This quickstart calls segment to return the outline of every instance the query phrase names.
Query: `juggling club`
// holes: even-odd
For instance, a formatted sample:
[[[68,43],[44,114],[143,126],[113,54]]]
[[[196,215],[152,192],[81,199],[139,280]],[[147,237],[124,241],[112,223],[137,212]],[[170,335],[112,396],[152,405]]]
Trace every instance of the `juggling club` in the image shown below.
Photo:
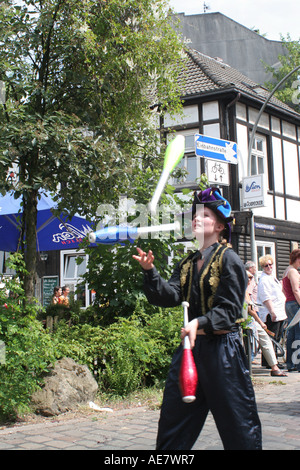
[[[179,383],[182,395],[182,400],[186,403],[192,403],[196,398],[196,392],[198,380],[198,376],[196,367],[188,335],[184,337],[183,347],[183,351],[180,370],[179,379]],[[189,303],[185,301],[182,304],[184,312],[184,328],[188,322],[188,311]]]
[[[144,234],[153,233],[167,232],[172,231],[179,232],[180,228],[180,224],[178,220],[173,223],[157,225],[155,226],[135,227],[129,226],[112,226],[106,227],[95,232],[90,232],[88,236],[90,243],[111,244],[119,243],[126,240],[130,240],[132,243],[136,239],[140,237]]]
[[[149,204],[149,208],[151,213],[155,213],[157,205],[171,172],[172,172],[181,160],[184,154],[185,150],[185,138],[181,135],[177,135],[168,145],[166,149],[164,160],[163,170],[152,198]]]

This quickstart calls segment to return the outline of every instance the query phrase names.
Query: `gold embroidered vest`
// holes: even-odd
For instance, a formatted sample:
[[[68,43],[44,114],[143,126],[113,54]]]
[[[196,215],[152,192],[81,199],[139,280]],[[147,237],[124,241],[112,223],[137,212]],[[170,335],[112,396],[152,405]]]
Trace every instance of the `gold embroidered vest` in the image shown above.
[[[200,273],[199,280],[199,284],[201,308],[202,315],[204,315],[212,308],[216,292],[219,284],[222,271],[222,264],[223,256],[228,247],[224,245],[218,245],[214,252],[211,255],[208,263],[205,262]],[[182,260],[180,264],[180,280],[182,296],[183,300],[190,301],[194,271],[193,270],[198,268],[195,259],[199,257],[199,252],[194,252]]]

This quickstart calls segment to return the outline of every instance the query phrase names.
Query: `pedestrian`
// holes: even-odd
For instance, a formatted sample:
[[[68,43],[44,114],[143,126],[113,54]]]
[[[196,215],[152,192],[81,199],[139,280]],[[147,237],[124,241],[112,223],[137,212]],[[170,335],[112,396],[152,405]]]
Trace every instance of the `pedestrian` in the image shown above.
[[[285,308],[289,324],[300,308],[300,291],[299,287],[300,281],[300,276],[298,270],[300,267],[300,249],[294,249],[290,255],[290,262],[288,268],[284,271],[282,282],[283,288],[286,298]],[[286,362],[289,372],[296,371],[300,372],[300,362],[297,356],[293,361],[294,356],[293,355],[299,346],[300,342],[300,324],[298,322],[287,331],[286,344]]]
[[[255,277],[257,270],[257,268],[255,262],[251,261],[247,261],[245,264],[245,268],[247,272],[248,274],[248,272],[252,275],[249,283],[249,275],[248,278],[248,284],[247,291],[249,292],[254,308],[257,303],[257,283]]]
[[[255,340],[258,341],[261,351],[268,365],[271,369],[271,376],[276,376],[285,377],[288,375],[284,372],[278,367],[278,362],[271,339],[267,332],[267,325],[263,323],[258,314],[255,304],[252,300],[253,280],[254,276],[251,272],[255,271],[252,264],[251,269],[247,270],[248,280],[248,287],[246,291],[246,301],[248,305],[248,313],[252,318],[252,322],[248,325],[252,332]]]
[[[60,298],[60,303],[63,305],[67,307],[69,307],[69,287],[67,286],[63,286],[62,289],[62,294]]]
[[[257,293],[257,298],[259,306],[259,316],[264,323],[266,323],[268,329],[275,334],[274,338],[276,342],[281,342],[284,324],[287,317],[285,311],[285,296],[282,290],[282,285],[279,281],[273,274],[273,267],[274,261],[272,256],[270,254],[260,257],[259,262],[263,270],[258,284]],[[262,365],[268,365],[263,360]]]
[[[54,305],[61,303],[60,300],[61,294],[62,296],[62,291],[61,287],[57,286],[53,288],[53,294],[51,302]]]
[[[178,380],[183,346],[179,346],[174,355],[166,382],[158,429],[157,450],[187,450],[192,448],[201,431],[210,409],[214,418],[225,449],[247,450],[261,449],[261,426],[257,411],[254,392],[247,365],[247,360],[241,341],[238,321],[241,317],[247,283],[247,277],[245,269],[237,254],[224,243],[220,243],[220,237],[230,240],[231,207],[216,188],[210,188],[195,194],[192,210],[192,231],[197,241],[204,240],[203,245],[178,263],[169,281],[165,281],[160,275],[154,265],[154,256],[152,251],[145,252],[137,247],[138,255],[133,256],[140,264],[144,272],[144,289],[149,302],[162,307],[174,307],[180,305],[182,301],[189,301],[189,323],[182,330],[181,337],[189,336],[198,374],[198,387],[194,403],[184,403],[181,396]]]

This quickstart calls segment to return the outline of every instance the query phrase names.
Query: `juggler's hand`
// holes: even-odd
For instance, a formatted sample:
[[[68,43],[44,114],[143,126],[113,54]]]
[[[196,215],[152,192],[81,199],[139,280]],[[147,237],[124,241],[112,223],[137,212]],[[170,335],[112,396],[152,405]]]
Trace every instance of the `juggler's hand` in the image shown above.
[[[198,325],[198,320],[195,318],[186,325],[186,327],[181,329],[181,339],[185,339],[183,338],[188,335],[189,337],[191,348],[192,350],[194,348],[197,333]]]
[[[154,259],[154,258],[153,254],[151,250],[148,251],[148,254],[144,252],[144,251],[137,247],[138,255],[133,255],[133,258],[139,262],[141,266],[144,270],[148,270],[153,269],[154,265],[153,263]]]

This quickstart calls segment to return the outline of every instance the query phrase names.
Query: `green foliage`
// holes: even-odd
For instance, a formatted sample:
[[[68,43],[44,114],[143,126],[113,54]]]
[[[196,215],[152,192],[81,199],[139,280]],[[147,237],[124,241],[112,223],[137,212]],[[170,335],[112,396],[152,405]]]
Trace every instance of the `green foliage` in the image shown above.
[[[170,24],[165,0],[65,0],[11,0],[0,3],[0,80],[5,86],[5,102],[0,104],[0,192],[15,191],[15,197],[23,196],[23,226],[26,243],[26,260],[27,272],[25,286],[27,296],[32,298],[36,265],[35,227],[38,191],[45,190],[55,193],[60,213],[63,209],[71,217],[77,212],[89,217],[93,217],[100,202],[116,200],[119,195],[135,185],[135,177],[141,167],[154,169],[160,162],[156,157],[160,142],[156,127],[158,112],[177,112],[181,109],[180,92],[176,81],[182,59],[182,45]],[[12,186],[6,175],[11,168],[18,168],[17,182]]]
[[[5,281],[5,288],[0,289],[0,343],[5,346],[5,354],[0,364],[0,416],[8,416],[27,409],[32,393],[38,388],[50,362],[54,360],[52,343],[48,334],[44,331],[40,322],[35,319],[39,308],[38,303],[24,304],[24,290],[19,277]],[[16,254],[9,259],[9,267],[13,269],[24,270],[24,264],[20,255]]]
[[[266,83],[268,89],[272,90],[280,81],[300,64],[300,39],[297,41],[292,41],[288,34],[286,40],[282,35],[281,39],[285,48],[287,49],[287,55],[280,55],[278,58],[281,64],[279,68],[276,65],[276,68],[267,64],[265,64],[266,71],[271,72],[276,82],[274,83]],[[294,109],[299,113],[300,111],[299,68],[282,86],[275,94],[276,97]]]
[[[58,304],[50,304],[46,309],[45,316],[47,316],[58,317],[59,319],[64,318],[70,318],[71,313],[70,312],[70,308],[64,305]]]
[[[143,386],[150,386],[162,382],[166,377],[172,354],[175,348],[174,343],[179,344],[179,335],[180,329],[175,316],[167,312],[159,311],[152,316],[141,318],[134,316],[129,319],[121,319],[116,323],[107,328],[106,333],[106,339],[103,345],[102,363],[99,373],[99,384],[105,390],[123,396]]]
[[[36,319],[40,306],[36,303],[24,303],[24,290],[20,278],[14,278],[6,281],[6,289],[0,289],[0,346],[5,344],[5,360],[0,360],[0,417],[14,416],[19,412],[28,410],[32,393],[42,385],[44,375],[48,372],[49,366],[62,357],[70,357],[82,364],[86,364],[93,373],[96,369],[100,392],[117,395],[123,397],[140,388],[161,384],[166,377],[173,353],[180,342],[180,330],[182,323],[182,308],[162,309],[150,305],[142,295],[132,308],[132,314],[126,318],[120,317],[113,323],[105,327],[99,325],[92,312],[92,307],[86,315],[91,324],[84,323],[84,318],[77,318],[78,323],[70,326],[65,319],[59,321],[54,332],[50,334],[42,327],[42,323]],[[10,257],[10,268],[24,270],[24,263],[19,253]]]
[[[181,308],[171,310],[167,309],[152,308],[152,313],[146,313],[142,303],[138,303],[136,310],[130,318],[120,318],[114,323],[105,328],[88,325],[78,325],[68,328],[61,323],[55,335],[57,353],[62,357],[66,355],[81,363],[87,364],[91,371],[96,370],[100,391],[117,395],[124,396],[141,387],[156,385],[162,382],[166,377],[173,352],[180,342],[180,328],[182,324],[182,315]]]
[[[99,202],[114,199],[133,184],[133,174],[142,161],[146,168],[151,160],[154,167],[159,140],[156,136],[156,121],[152,116],[157,109],[172,112],[181,110],[180,94],[176,80],[182,55],[182,45],[170,24],[167,13],[167,3],[163,0],[112,0],[108,1],[80,0],[22,0],[13,0],[0,5],[0,80],[5,84],[6,102],[0,109],[1,126],[0,135],[0,189],[4,192],[11,189],[6,179],[6,171],[14,164],[19,165],[19,181],[16,189],[17,195],[30,193],[41,188],[54,191],[60,198],[60,206],[73,215],[77,210],[94,215]]]
[[[97,313],[99,324],[104,325],[112,323],[119,317],[126,317],[131,316],[137,303],[144,298],[142,293],[143,289],[143,275],[139,263],[131,257],[137,253],[136,247],[139,247],[146,252],[151,249],[155,257],[155,263],[163,277],[167,278],[171,275],[174,265],[182,255],[182,250],[180,244],[175,244],[176,240],[170,231],[170,233],[152,236],[147,239],[140,238],[133,243],[126,241],[121,244],[110,245],[100,244],[95,248],[87,248],[86,251],[89,255],[88,269],[84,277],[90,288],[96,292],[96,299],[94,305],[95,310]],[[149,193],[145,194],[145,184],[142,188],[136,187],[135,191],[138,201],[145,201],[145,196],[149,202]],[[176,203],[172,198],[172,191],[169,187],[168,204]],[[181,206],[177,205],[177,213],[181,211]],[[146,212],[147,208],[145,203],[142,207]],[[169,258],[173,254],[173,259],[171,264]],[[148,223],[147,216],[143,225]],[[168,200],[165,194],[162,200]],[[139,191],[143,191],[143,195],[139,195]],[[128,223],[132,222],[129,216]]]
[[[144,241],[140,241],[132,245],[128,242],[123,244],[125,246],[115,245],[111,249],[104,245],[100,245],[93,251],[88,264],[88,271],[85,276],[90,288],[96,291],[96,298],[94,308],[97,314],[99,324],[103,325],[107,325],[112,323],[120,317],[126,317],[131,316],[135,308],[136,303],[143,298],[143,276],[140,266],[136,261],[132,259],[132,255],[136,253],[135,245],[147,251],[150,247],[155,254],[156,261],[162,275],[169,276],[171,268],[168,264],[166,254],[171,252],[170,246],[168,241],[151,240],[151,243]]]

